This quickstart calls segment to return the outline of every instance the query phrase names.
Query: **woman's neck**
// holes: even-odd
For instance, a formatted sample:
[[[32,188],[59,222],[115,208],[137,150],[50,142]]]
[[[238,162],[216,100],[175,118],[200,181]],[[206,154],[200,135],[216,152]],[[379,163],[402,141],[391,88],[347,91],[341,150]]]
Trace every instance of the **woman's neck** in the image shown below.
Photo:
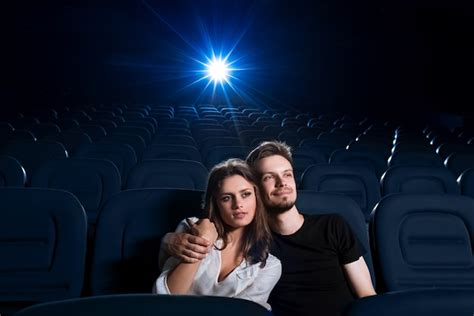
[[[244,227],[240,227],[238,228],[230,229],[227,233],[227,244],[229,245],[236,246],[241,244],[243,239],[244,229]]]

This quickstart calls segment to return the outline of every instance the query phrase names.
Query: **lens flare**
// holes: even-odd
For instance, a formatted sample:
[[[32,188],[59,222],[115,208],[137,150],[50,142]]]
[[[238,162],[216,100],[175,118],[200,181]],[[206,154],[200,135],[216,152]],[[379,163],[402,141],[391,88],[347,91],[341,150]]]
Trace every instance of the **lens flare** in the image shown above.
[[[206,63],[206,72],[210,79],[216,83],[221,83],[228,80],[230,72],[230,69],[228,64],[226,64],[225,60],[213,58],[207,65]]]

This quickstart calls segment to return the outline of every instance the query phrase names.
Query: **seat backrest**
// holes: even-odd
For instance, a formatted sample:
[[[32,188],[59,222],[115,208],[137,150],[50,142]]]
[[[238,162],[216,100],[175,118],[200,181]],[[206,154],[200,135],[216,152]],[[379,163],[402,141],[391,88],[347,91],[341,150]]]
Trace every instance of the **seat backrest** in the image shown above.
[[[151,145],[147,147],[142,158],[143,160],[156,159],[178,159],[191,160],[201,162],[201,155],[195,146],[183,145],[179,145],[161,144],[159,145]]]
[[[308,167],[304,173],[300,185],[300,189],[305,190],[310,190],[319,192],[340,193],[350,197],[356,201],[365,217],[367,222],[374,206],[379,200],[381,195],[379,182],[376,177],[374,171],[365,166],[353,165],[331,164],[318,164]]]
[[[163,144],[178,145],[182,145],[198,147],[193,137],[188,135],[171,134],[167,135],[162,135],[158,133],[157,134],[153,139],[151,143],[151,145],[159,145]]]
[[[411,315],[424,316],[442,316],[449,315],[456,316],[471,315],[474,308],[474,290],[460,289],[418,289],[416,290],[411,290],[392,292],[363,298],[353,302],[345,313],[344,316],[377,316],[381,315],[388,316]]]
[[[11,131],[3,131],[0,135],[0,146],[3,146],[2,147],[6,144],[15,142],[20,141],[33,141],[37,140],[33,133],[27,130],[15,129],[14,131],[10,130]]]
[[[80,316],[85,315],[94,316],[113,315],[118,316],[139,315],[180,315],[199,314],[204,313],[210,316],[220,316],[224,314],[228,316],[240,316],[244,315],[255,316],[268,316],[269,312],[262,306],[249,300],[225,297],[207,296],[181,296],[165,295],[143,294],[123,294],[98,297],[89,297],[42,304],[30,307],[14,315],[17,316],[60,316],[64,315],[75,316]]]
[[[32,176],[31,187],[38,187],[64,190],[72,193],[77,197],[85,209],[89,222],[94,223],[100,206],[111,196],[120,191],[121,187],[120,173],[114,164],[107,160],[79,158],[69,158],[65,159],[50,160],[41,165]]]
[[[68,157],[66,150],[62,144],[54,141],[40,141],[19,141],[14,143],[10,143],[4,146],[1,150],[2,154],[11,156],[17,159],[25,169],[28,185],[30,181],[32,173],[44,162],[53,159],[59,159]]]
[[[125,144],[130,146],[134,149],[137,159],[140,160],[145,149],[146,148],[146,144],[142,137],[137,135],[129,134],[116,133],[112,133],[100,139],[101,142],[114,143]]]
[[[166,159],[156,159],[152,160],[144,160],[135,165],[130,171],[127,181],[126,189],[145,188],[176,188],[189,189],[204,190],[207,182],[208,170],[202,163],[188,160]]]
[[[438,166],[442,166],[443,162],[440,156],[433,151],[422,151],[418,152],[412,151],[406,151],[408,152],[400,151],[394,152],[390,158],[388,159],[388,163],[389,167],[400,165],[421,165]]]
[[[241,142],[239,138],[235,137],[221,136],[218,137],[214,136],[210,136],[212,137],[208,137],[200,139],[200,145],[199,149],[202,155],[202,157],[206,157],[209,152],[213,148],[221,146],[241,146]]]
[[[420,166],[400,165],[389,168],[383,176],[381,180],[382,192],[383,195],[394,193],[442,194],[446,193],[451,194],[459,194],[460,191],[455,179],[451,172],[444,166]]]
[[[140,189],[122,191],[111,198],[101,210],[97,221],[95,242],[92,261],[91,276],[91,291],[93,295],[120,293],[147,293],[151,291],[153,283],[159,275],[158,262],[158,256],[161,238],[168,232],[174,231],[180,221],[186,217],[193,216],[200,216],[201,212],[202,191],[170,189]]]
[[[74,155],[78,147],[84,144],[88,144],[93,143],[91,139],[86,133],[82,132],[76,132],[71,131],[67,132],[63,132],[53,135],[48,136],[44,139],[56,141],[62,144],[66,149],[69,155],[72,156]]]
[[[6,302],[40,302],[79,297],[82,289],[86,248],[86,215],[79,201],[71,193],[59,190],[30,188],[0,188],[0,200],[2,204],[0,215],[0,290],[0,306]]]
[[[251,148],[244,146],[218,146],[214,147],[208,151],[207,155],[204,159],[204,165],[210,170],[217,164],[227,159],[234,158],[239,158],[245,160],[245,158],[249,152]]]
[[[130,170],[137,162],[137,157],[135,151],[130,145],[117,143],[107,143],[97,142],[99,143],[85,144],[78,148],[74,157],[77,158],[82,158],[105,159],[111,161],[116,166],[120,173],[122,185],[125,186],[126,181]]]
[[[387,162],[384,156],[385,155],[383,151],[377,151],[377,147],[372,149],[352,149],[348,150],[344,149],[335,150],[330,156],[329,163],[343,164],[360,165],[366,166],[374,170],[375,175],[379,179],[387,168]]]
[[[350,198],[341,194],[316,192],[299,190],[296,202],[299,211],[306,214],[326,214],[333,213],[342,216],[349,226],[359,241],[359,246],[364,248],[360,250],[365,253],[364,258],[368,266],[371,273],[373,283],[375,284],[375,277],[370,246],[367,231],[367,226],[365,222],[365,219],[356,202]]]
[[[472,263],[474,235],[474,199],[460,195],[408,194],[399,193],[386,196],[375,207],[370,220],[370,236],[372,243],[375,267],[378,272],[377,279],[383,290],[393,291],[424,287],[458,287],[474,289],[474,267]]]
[[[467,196],[474,198],[474,168],[469,168],[464,171],[459,177],[457,181],[459,185],[461,190],[461,194]]]
[[[20,187],[24,187],[26,180],[26,175],[25,171],[21,165],[18,160],[10,156],[0,155],[0,187],[14,187],[12,186]]]
[[[474,168],[474,152],[455,152],[451,154],[446,159],[444,163],[447,168],[451,171],[457,179],[466,169],[470,168]]]
[[[151,140],[152,136],[151,134],[146,128],[142,127],[132,126],[122,125],[112,130],[111,134],[124,134],[137,135],[141,137],[147,145]]]

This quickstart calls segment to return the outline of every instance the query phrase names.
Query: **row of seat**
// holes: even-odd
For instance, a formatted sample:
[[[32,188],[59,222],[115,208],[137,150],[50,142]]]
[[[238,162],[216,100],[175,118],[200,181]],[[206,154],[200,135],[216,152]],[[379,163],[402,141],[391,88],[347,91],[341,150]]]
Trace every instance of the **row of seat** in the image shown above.
[[[38,165],[28,181],[28,186],[61,189],[71,192],[79,199],[86,210],[90,222],[94,223],[99,209],[112,195],[124,189],[149,188],[175,188],[204,190],[206,186],[208,171],[203,165],[195,161],[172,159],[144,160],[131,167],[127,178],[122,181],[121,173],[111,161],[104,159],[78,158],[64,158],[60,159],[49,159]],[[373,208],[382,196],[394,193],[408,193],[459,194],[474,197],[474,169],[467,169],[456,183],[454,176],[445,168],[440,166],[407,165],[391,167],[385,172],[380,183],[369,167],[355,164],[332,163],[311,165],[304,171],[298,189],[322,192],[341,193],[351,197],[357,202],[367,221]],[[9,156],[0,156],[0,186],[23,186],[25,182],[25,172],[17,160]],[[32,162],[39,163],[31,155]],[[109,149],[105,145],[104,150]]]
[[[64,315],[79,316],[85,315],[96,316],[111,315],[122,316],[135,315],[139,316],[169,314],[177,315],[202,314],[219,316],[223,314],[230,316],[248,315],[253,316],[265,316],[269,314],[262,306],[247,300],[223,297],[197,296],[171,296],[144,294],[123,294],[65,300],[41,304],[27,308],[15,314],[15,316],[60,316]],[[474,307],[474,291],[470,289],[420,289],[415,290],[399,291],[365,298],[356,301],[344,312],[344,316],[376,316],[380,315],[393,316],[405,315],[410,316],[443,316],[447,315],[458,316],[470,315]]]
[[[86,249],[87,217],[80,202],[71,193],[60,190],[32,188],[0,188],[0,200],[2,204],[0,215],[0,252],[2,256],[0,263],[0,288],[7,289],[0,294],[0,305],[19,308],[32,303],[78,297],[82,294],[97,295],[128,293],[146,293],[150,291],[154,280],[159,275],[158,260],[160,240],[165,233],[173,230],[179,221],[185,217],[201,215],[202,191],[171,189],[139,189],[123,191],[112,196],[99,212],[90,263],[86,263]],[[306,191],[299,191],[297,205],[301,212],[309,214],[338,213],[348,222],[366,252],[364,256],[379,293],[428,287],[473,289],[474,271],[472,264],[472,242],[474,234],[474,199],[457,195],[436,195],[394,194],[384,197],[373,210],[369,224],[370,240],[363,216],[356,202],[344,195]]]

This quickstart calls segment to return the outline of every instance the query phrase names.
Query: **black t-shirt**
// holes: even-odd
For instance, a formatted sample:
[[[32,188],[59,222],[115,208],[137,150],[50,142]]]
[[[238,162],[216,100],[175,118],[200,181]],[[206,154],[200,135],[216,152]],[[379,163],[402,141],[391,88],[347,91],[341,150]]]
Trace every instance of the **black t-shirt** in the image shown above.
[[[281,235],[274,233],[271,253],[280,259],[282,264],[282,276],[272,292],[269,300],[274,314],[278,316],[283,315],[297,316],[304,315],[332,316],[341,314],[344,308],[354,299],[348,283],[345,278],[342,265],[357,261],[362,254],[359,249],[357,240],[343,218],[335,214],[327,214],[323,215],[304,215],[304,222],[301,228],[295,233],[291,235]]]

